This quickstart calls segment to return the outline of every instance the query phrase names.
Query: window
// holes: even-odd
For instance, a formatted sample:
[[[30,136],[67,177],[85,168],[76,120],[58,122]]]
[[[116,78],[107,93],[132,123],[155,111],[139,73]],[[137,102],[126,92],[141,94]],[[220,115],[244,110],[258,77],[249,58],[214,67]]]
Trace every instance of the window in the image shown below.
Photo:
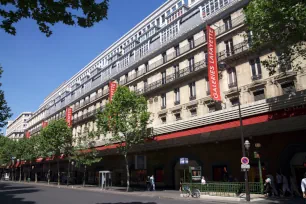
[[[174,70],[175,78],[178,78],[180,75],[179,66],[178,65],[174,65]]]
[[[230,101],[233,107],[238,105],[239,103],[239,99],[237,96],[236,98],[232,98]]]
[[[157,26],[161,25],[160,24],[160,19],[158,18],[157,17],[156,22]]]
[[[133,87],[133,91],[136,92],[137,90],[137,85],[134,85]]]
[[[146,156],[142,155],[136,155],[135,158],[135,169],[146,169]]]
[[[192,117],[197,116],[197,109],[196,108],[192,108],[191,110],[190,108],[190,113]]]
[[[175,51],[175,55],[176,57],[180,55],[180,50],[179,45],[178,45],[174,47]]]
[[[173,6],[172,8],[172,12],[174,12],[176,10],[176,6]]]
[[[161,43],[164,43],[170,40],[175,37],[178,33],[179,30],[178,25],[177,23],[170,26],[170,27],[161,32]]]
[[[169,9],[166,13],[168,17],[171,13],[171,12]]]
[[[163,125],[164,124],[166,123],[166,116],[163,116],[160,118]]]
[[[207,67],[208,64],[208,55],[207,51],[204,51],[205,59],[205,63]]]
[[[177,6],[178,4],[178,8],[182,6],[182,1],[181,1],[179,2],[178,2]]]
[[[281,89],[282,87],[283,94],[290,94],[294,92],[296,92],[295,85],[294,87],[294,82],[288,82],[290,83],[281,84]]]
[[[148,62],[147,62],[143,65],[145,65],[145,72],[148,72]]]
[[[230,56],[235,53],[234,52],[233,40],[231,39],[229,40],[224,42],[226,47],[226,55],[228,56]]]
[[[208,79],[206,81],[206,93],[208,97],[210,94],[210,87]]]
[[[167,56],[166,52],[162,54],[163,62],[164,63],[168,62],[167,61]]]
[[[166,22],[165,21],[165,15],[164,13],[161,17],[162,19],[162,23]]]
[[[209,105],[208,108],[208,112],[210,113],[215,111],[216,110],[215,105]]]
[[[193,57],[189,59],[189,70],[190,72],[194,71],[194,57]]]
[[[28,121],[26,120],[28,119],[24,119],[24,122]]]
[[[265,97],[264,90],[260,90],[258,91],[254,91],[253,93],[254,97],[254,101],[258,101],[264,99],[265,99]]]
[[[194,100],[196,97],[196,89],[195,82],[193,82],[189,84],[190,94],[190,100]]]
[[[258,58],[254,59],[256,60],[250,60],[250,62],[249,62],[251,67],[252,75],[252,80],[257,80],[262,78],[262,74],[261,67],[260,59]]]
[[[179,112],[177,113],[174,114],[176,120],[181,120],[181,115]]]
[[[176,105],[180,104],[180,90],[181,89],[178,88],[174,89],[175,99],[174,105],[175,104]]]
[[[190,38],[189,40],[188,38],[189,48],[192,49],[194,48],[194,38]]]
[[[161,100],[162,104],[161,103],[161,108],[164,109],[166,108],[166,94],[162,94],[161,96]]]
[[[161,71],[162,77],[162,84],[166,84],[166,71],[162,72]]]
[[[236,77],[236,72],[235,68],[230,68],[228,71],[228,84],[229,88],[233,88],[233,87],[237,86]]]
[[[232,24],[231,17],[229,17],[223,20],[225,25],[225,31],[227,31],[231,29],[232,28]]]

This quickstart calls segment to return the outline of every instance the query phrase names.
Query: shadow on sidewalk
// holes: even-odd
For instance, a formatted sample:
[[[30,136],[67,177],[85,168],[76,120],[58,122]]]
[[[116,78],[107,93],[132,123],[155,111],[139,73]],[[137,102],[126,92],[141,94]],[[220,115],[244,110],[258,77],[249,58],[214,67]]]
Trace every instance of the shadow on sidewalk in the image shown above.
[[[36,204],[36,202],[32,201],[24,201],[24,199],[22,198],[16,198],[17,195],[32,193],[38,192],[39,190],[34,188],[28,187],[27,186],[13,187],[10,185],[1,183],[0,186],[0,203],[7,204]]]

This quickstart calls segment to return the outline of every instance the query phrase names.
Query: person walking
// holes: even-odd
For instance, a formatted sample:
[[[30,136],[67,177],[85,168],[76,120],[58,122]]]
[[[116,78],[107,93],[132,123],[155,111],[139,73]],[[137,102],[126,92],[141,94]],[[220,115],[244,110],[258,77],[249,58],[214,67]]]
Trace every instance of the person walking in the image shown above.
[[[150,176],[147,176],[146,184],[147,190],[148,191],[150,191],[151,187],[150,180]]]
[[[265,180],[264,189],[264,193],[265,197],[268,197],[272,195],[272,191],[271,180],[272,179],[268,178]]]
[[[269,178],[271,182],[270,182],[272,190],[272,194],[273,196],[277,196],[278,194],[278,192],[275,186],[274,178],[272,174],[270,172],[267,176],[267,178]]]
[[[203,176],[202,175],[201,184],[203,185],[207,184],[206,183],[205,177]]]
[[[282,189],[284,197],[285,196],[287,192],[291,194],[289,195],[292,195],[292,193],[289,187],[289,183],[287,177],[282,174],[281,173],[282,179],[283,184],[282,182]]]
[[[283,183],[281,173],[279,172],[276,173],[276,177],[277,187],[278,195],[281,196],[283,195],[282,191],[282,187]]]
[[[304,173],[304,177],[301,181],[301,188],[304,200],[304,203],[306,204],[306,191],[305,193],[306,187],[306,173]]]
[[[150,182],[152,187],[152,191],[155,191],[155,185],[154,178],[153,174],[150,178]]]

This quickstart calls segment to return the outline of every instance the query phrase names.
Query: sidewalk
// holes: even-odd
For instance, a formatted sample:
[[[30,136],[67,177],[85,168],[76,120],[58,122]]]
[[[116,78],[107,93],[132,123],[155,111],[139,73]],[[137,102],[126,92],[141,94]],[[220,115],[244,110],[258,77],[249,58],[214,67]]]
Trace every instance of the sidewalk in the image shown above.
[[[64,188],[78,190],[88,191],[101,192],[117,194],[134,195],[134,196],[151,197],[171,199],[190,200],[196,200],[196,198],[185,198],[181,196],[179,191],[172,190],[154,191],[146,191],[139,189],[134,189],[130,192],[126,192],[126,187],[112,187],[106,190],[103,190],[95,185],[87,185],[84,187],[81,185],[62,185],[58,186],[56,182],[52,182],[49,186],[46,182],[40,182],[36,183],[32,182],[28,183],[29,182],[21,182],[21,184],[25,184],[57,188]],[[228,197],[216,196],[202,195],[198,200],[203,202],[205,201],[209,202],[222,203],[247,203],[245,199],[245,194],[240,197]],[[262,195],[258,195],[252,194],[251,197],[251,202],[254,203],[299,203],[300,199],[295,200],[287,199],[273,198],[265,199]],[[5,182],[18,183],[20,182],[5,181]]]

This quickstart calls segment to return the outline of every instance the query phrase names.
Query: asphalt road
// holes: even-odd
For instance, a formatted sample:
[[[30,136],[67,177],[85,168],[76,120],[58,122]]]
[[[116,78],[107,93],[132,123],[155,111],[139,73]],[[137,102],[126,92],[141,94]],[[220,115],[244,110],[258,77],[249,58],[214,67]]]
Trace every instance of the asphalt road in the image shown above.
[[[179,204],[185,203],[187,202],[192,204],[201,203],[208,203],[199,200],[165,199],[166,198],[149,197],[111,193],[88,191],[78,190],[63,188],[49,187],[14,183],[4,182],[0,182],[0,204],[120,204],[168,204],[172,203]]]

